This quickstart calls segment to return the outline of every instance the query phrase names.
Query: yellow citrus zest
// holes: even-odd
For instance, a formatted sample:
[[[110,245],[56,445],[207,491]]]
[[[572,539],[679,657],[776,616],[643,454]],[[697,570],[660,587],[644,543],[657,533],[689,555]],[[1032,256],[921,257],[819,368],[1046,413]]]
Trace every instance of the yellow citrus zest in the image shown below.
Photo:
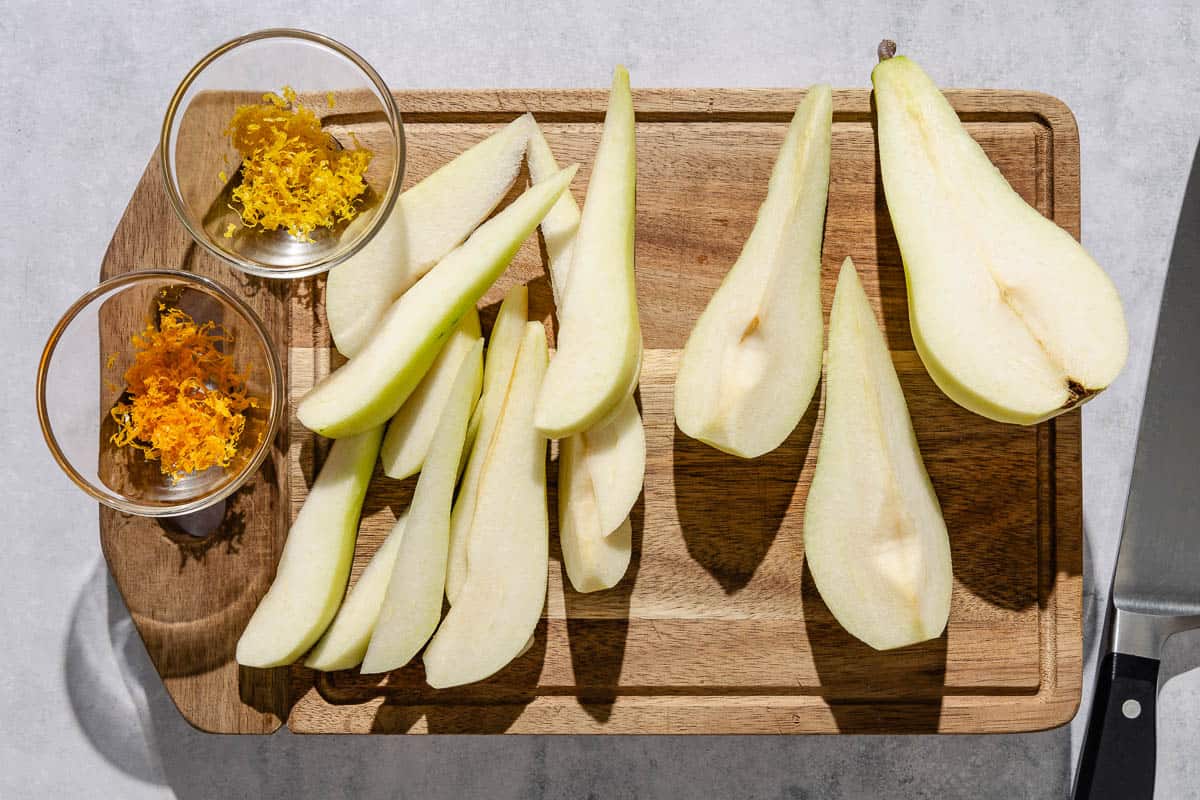
[[[354,218],[367,188],[364,175],[372,156],[371,151],[361,147],[351,150],[340,149],[334,139],[322,129],[320,119],[308,108],[299,103],[295,90],[285,86],[282,95],[266,93],[261,104],[239,106],[224,133],[242,157],[242,182],[232,191],[232,197],[240,206],[239,212],[244,225],[272,231],[283,228],[299,240],[312,242],[312,232]],[[332,94],[326,97],[332,107]]]

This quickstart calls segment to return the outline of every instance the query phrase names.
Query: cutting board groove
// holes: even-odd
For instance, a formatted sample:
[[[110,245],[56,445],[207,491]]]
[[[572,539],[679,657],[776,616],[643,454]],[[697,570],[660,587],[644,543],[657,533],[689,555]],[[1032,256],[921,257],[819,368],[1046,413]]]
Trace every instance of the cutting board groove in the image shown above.
[[[820,436],[821,393],[785,445],[759,460],[742,462],[686,438],[672,425],[672,384],[679,348],[750,231],[779,144],[802,90],[648,90],[634,92],[638,123],[638,289],[646,352],[639,398],[647,429],[647,488],[632,512],[635,554],[626,580],[609,592],[580,596],[565,586],[553,529],[548,601],[532,650],[487,682],[438,692],[425,685],[419,662],[380,679],[347,672],[322,675],[300,667],[265,670],[239,669],[231,656],[245,621],[268,586],[286,533],[328,446],[289,417],[267,467],[234,499],[216,545],[200,550],[155,522],[101,510],[101,540],[106,557],[166,688],[186,718],[204,731],[269,732],[285,721],[296,732],[569,733],[861,733],[1023,731],[1059,725],[1075,714],[1081,679],[1081,508],[1080,423],[1077,411],[1030,429],[1001,425],[965,412],[937,391],[912,348],[901,263],[878,179],[869,92],[835,91],[832,174],[823,255],[823,309],[827,319],[838,263],[852,255],[887,337],[951,537],[956,581],[948,632],[936,641],[878,654],[850,637],[831,619],[803,563],[802,515]],[[181,268],[206,274],[240,290],[264,318],[282,352],[293,401],[336,365],[323,315],[323,279],[277,284],[243,276],[199,251],[172,215],[153,158],[112,240],[101,276],[147,267]],[[398,92],[408,136],[406,187],[523,111],[535,112],[560,162],[582,165],[572,191],[582,201],[608,94],[595,89]],[[947,92],[968,128],[1019,193],[1077,238],[1079,234],[1078,135],[1069,109],[1043,94],[990,90]],[[480,304],[486,331],[507,286],[529,282],[531,315],[554,327],[552,302],[539,241],[532,237]],[[377,472],[365,505],[352,582],[410,498],[415,481],[391,482]],[[340,97],[332,124],[352,128],[368,147],[383,123]]]

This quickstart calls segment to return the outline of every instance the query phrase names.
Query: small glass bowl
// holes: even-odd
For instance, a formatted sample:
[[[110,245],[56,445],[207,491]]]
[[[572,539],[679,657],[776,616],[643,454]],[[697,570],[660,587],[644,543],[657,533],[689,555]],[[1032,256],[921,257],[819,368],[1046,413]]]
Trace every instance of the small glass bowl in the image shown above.
[[[171,205],[197,244],[246,273],[272,278],[300,278],[324,272],[355,254],[368,243],[390,212],[401,185],[405,162],[405,139],[400,116],[392,96],[379,74],[356,53],[328,37],[302,30],[269,28],[234,39],[213,50],[188,72],[171,100],[162,127],[159,156]],[[344,148],[366,147],[374,153],[364,176],[368,186],[358,214],[348,222],[313,231],[308,243],[279,230],[244,227],[231,195],[241,177],[241,158],[225,132],[238,106],[263,103],[264,93],[282,94],[285,85],[297,91],[299,101],[321,119],[323,128]]]
[[[130,272],[101,283],[71,306],[51,332],[37,368],[37,411],[44,438],[57,463],[80,488],[104,504],[126,513],[155,518],[194,513],[222,500],[242,486],[268,456],[283,414],[285,399],[282,369],[265,326],[249,306],[214,281],[191,273],[162,270]],[[259,406],[246,411],[246,425],[231,465],[186,474],[176,480],[162,472],[160,461],[147,461],[142,452],[130,446],[118,447],[110,440],[117,427],[109,412],[125,393],[124,376],[136,353],[131,338],[156,319],[160,305],[184,309],[198,324],[211,321],[232,340],[223,345],[239,371],[247,374],[246,394],[257,399]]]

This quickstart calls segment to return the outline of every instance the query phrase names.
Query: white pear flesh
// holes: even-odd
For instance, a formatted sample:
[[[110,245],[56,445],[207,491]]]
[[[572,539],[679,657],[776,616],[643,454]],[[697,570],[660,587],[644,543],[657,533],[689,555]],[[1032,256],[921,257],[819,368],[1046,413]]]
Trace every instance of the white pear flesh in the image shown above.
[[[634,268],[636,158],[634,113],[627,70],[620,66],[615,71],[607,113],[571,257],[571,268],[566,290],[569,313],[560,322],[556,351],[537,403],[537,427],[550,438],[562,438],[586,430],[605,420],[636,383],[642,345],[638,314]]]
[[[563,506],[571,503],[574,496],[571,486],[588,487],[589,498],[580,502],[595,504],[596,511],[569,515],[582,525],[582,520],[596,518],[604,535],[620,532],[625,525],[629,512],[642,490],[645,470],[645,435],[640,415],[631,391],[617,406],[609,419],[583,433],[567,438],[579,438],[572,446],[572,454],[580,463],[577,469],[587,470],[587,477],[567,486],[560,481],[558,502],[561,516],[565,513]],[[565,192],[542,220],[540,227],[545,241],[557,314],[560,323],[567,313],[566,292],[576,234],[580,220],[580,209],[569,192]],[[535,124],[530,136],[527,157],[531,181],[535,183],[549,179],[558,171],[558,165],[540,128]]]
[[[335,617],[321,638],[309,653],[304,663],[309,668],[326,672],[353,668],[362,662],[381,609],[403,535],[407,516],[407,509],[397,520],[388,536],[376,551],[340,606]]]
[[[477,383],[473,361],[482,353],[482,339],[478,339],[467,359],[462,361],[431,444],[430,452],[416,486],[404,533],[382,605],[360,670],[366,674],[385,672],[401,667],[410,661],[425,644],[436,629],[441,618],[449,544],[450,515],[459,462],[471,413]]]
[[[530,322],[526,327],[481,478],[474,525],[468,544],[468,575],[460,594],[424,652],[426,681],[436,689],[476,682],[495,674],[523,651],[541,617],[546,599],[548,556],[545,468],[547,440],[534,425],[534,404],[547,367],[548,351],[542,323]]]
[[[240,665],[262,668],[282,666],[295,662],[320,638],[337,612],[347,584],[357,536],[359,517],[382,439],[382,428],[374,428],[358,435],[335,442],[288,533],[273,582],[253,614],[237,644],[235,658]]]
[[[632,393],[626,396],[619,404],[614,414],[604,423],[577,436],[582,440],[581,460],[588,473],[595,499],[600,527],[607,534],[613,533],[628,516],[642,491],[645,473],[646,451],[644,426]]]
[[[473,307],[465,315],[418,386],[389,422],[380,453],[385,475],[398,480],[408,478],[421,470],[453,384],[464,359],[474,350],[475,343],[481,335],[478,313]],[[475,382],[474,395],[477,400],[482,383],[483,367],[482,353],[473,355],[472,369]]]
[[[543,218],[539,226],[546,246],[553,298],[559,320],[564,316],[567,281],[570,271],[575,242],[581,218],[580,209],[571,192],[564,192]],[[547,180],[559,171],[558,164],[540,126],[535,121],[532,125],[527,147],[527,162],[531,183],[536,184]]]
[[[755,458],[777,448],[793,431],[811,402],[821,373],[823,325],[820,272],[824,221],[831,159],[832,93],[827,85],[812,86],[795,113],[771,175],[766,197],[744,248],[698,320],[682,352],[675,387],[675,419],[682,433],[721,450],[744,458]]]
[[[804,526],[805,556],[818,590],[832,614],[849,633],[877,650],[897,648],[938,637],[947,624],[953,580],[948,534],[935,493],[924,466],[900,384],[889,351],[851,260],[847,258],[840,272],[831,313],[826,374],[824,419],[816,467],[807,499]]]
[[[364,347],[372,331],[392,303],[445,256],[460,244],[495,210],[517,179],[533,121],[528,113],[468,149],[399,196],[389,217],[362,251],[330,271],[325,293],[326,315],[336,348],[350,358]]]
[[[632,529],[628,517],[624,517],[611,529],[602,524],[599,514],[596,490],[589,471],[582,434],[560,441],[558,464],[558,527],[563,563],[572,587],[578,592],[585,593],[613,588],[623,578],[631,561],[632,549]]]
[[[454,602],[467,576],[467,547],[474,518],[479,489],[479,483],[497,421],[507,393],[517,355],[528,323],[528,289],[523,283],[510,288],[503,299],[492,329],[484,366],[483,390],[468,431],[471,448],[451,517],[449,563],[447,568],[446,595],[449,602]]]
[[[551,180],[533,186],[479,228],[471,236],[393,303],[359,354],[311,389],[300,402],[296,415],[306,427],[322,435],[334,438],[352,435],[385,422],[403,405],[430,367],[446,338],[507,266],[523,242],[570,183],[575,171],[574,165],[563,170]]]
[[[1012,188],[967,131],[942,93],[916,64],[901,56],[883,60],[872,73],[878,120],[878,146],[887,204],[906,272],[911,330],[916,347],[933,380],[951,399],[971,411],[1001,422],[1032,424],[1062,413],[1095,395],[1111,383],[1124,365],[1128,348],[1128,334],[1120,299],[1110,279],[1073,237],[1026,203]]]

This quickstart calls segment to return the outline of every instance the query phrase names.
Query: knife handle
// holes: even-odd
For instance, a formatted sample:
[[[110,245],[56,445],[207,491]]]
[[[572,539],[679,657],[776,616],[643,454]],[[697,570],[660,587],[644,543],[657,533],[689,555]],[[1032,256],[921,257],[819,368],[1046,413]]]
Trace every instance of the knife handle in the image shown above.
[[[1156,760],[1156,710],[1159,660],[1110,651],[1105,657],[1097,673],[1097,687],[1084,740],[1074,795],[1075,800],[1153,800]]]

